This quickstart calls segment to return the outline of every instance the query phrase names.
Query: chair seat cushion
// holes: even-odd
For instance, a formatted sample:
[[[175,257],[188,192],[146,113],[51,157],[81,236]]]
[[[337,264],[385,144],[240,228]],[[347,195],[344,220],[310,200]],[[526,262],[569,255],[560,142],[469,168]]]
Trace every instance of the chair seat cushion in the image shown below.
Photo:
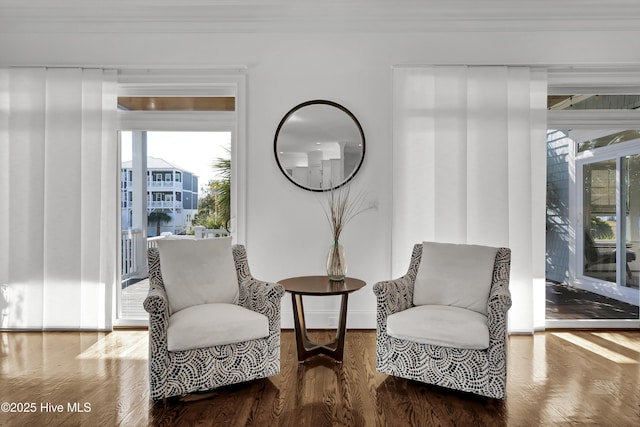
[[[179,311],[170,316],[167,333],[168,351],[180,351],[215,346],[246,341],[269,336],[269,325],[267,317],[238,305],[222,303],[212,303],[193,306]]]
[[[231,246],[231,237],[227,238],[195,239],[175,239],[167,238],[158,240],[157,244],[159,252],[162,278],[167,295],[171,314],[190,306],[212,303],[236,303],[239,291],[238,282]]]
[[[392,314],[387,319],[387,334],[396,338],[420,343],[447,347],[479,350],[489,348],[489,333],[487,323],[487,317],[475,311],[452,306],[434,305],[422,305]]]

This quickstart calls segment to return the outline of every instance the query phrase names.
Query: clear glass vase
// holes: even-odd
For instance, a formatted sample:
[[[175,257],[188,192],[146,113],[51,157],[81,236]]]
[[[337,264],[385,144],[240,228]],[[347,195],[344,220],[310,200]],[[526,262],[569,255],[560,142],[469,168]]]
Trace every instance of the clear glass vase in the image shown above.
[[[326,270],[330,281],[341,281],[345,279],[347,267],[344,249],[342,245],[336,240],[331,246],[328,252]]]

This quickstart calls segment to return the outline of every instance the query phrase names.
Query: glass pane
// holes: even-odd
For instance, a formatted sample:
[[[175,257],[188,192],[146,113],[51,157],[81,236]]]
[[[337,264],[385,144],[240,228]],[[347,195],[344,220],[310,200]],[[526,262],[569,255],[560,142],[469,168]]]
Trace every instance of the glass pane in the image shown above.
[[[640,95],[635,94],[615,95],[579,94],[571,95],[548,95],[548,109],[560,110],[632,110],[640,107]]]
[[[583,190],[584,248],[584,275],[595,278],[616,283],[616,239],[618,227],[616,223],[616,160],[612,159],[585,165],[583,170],[584,184]]]
[[[624,193],[626,197],[626,204],[625,227],[626,233],[625,246],[626,250],[625,259],[625,267],[624,284],[628,287],[639,289],[639,283],[640,260],[637,258],[640,253],[640,155],[636,154],[624,158]]]
[[[626,142],[640,139],[640,130],[624,130],[622,131],[608,133],[605,135],[600,136],[596,134],[591,138],[584,138],[580,141],[577,141],[578,151],[581,152],[595,149]]]

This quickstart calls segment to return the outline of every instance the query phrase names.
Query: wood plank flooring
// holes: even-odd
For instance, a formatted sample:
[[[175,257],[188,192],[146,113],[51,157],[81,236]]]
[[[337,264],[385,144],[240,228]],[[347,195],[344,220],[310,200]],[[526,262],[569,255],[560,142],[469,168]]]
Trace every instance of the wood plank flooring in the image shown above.
[[[282,332],[281,375],[156,403],[148,401],[147,352],[147,332],[143,330],[120,330],[112,333],[46,332],[0,332],[0,402],[4,402],[0,416],[1,426],[156,426],[474,426],[569,426],[573,425],[640,426],[640,331],[550,331],[529,336],[511,336],[509,340],[508,388],[506,401],[501,402],[391,377],[375,372],[375,331],[348,330],[344,364],[337,364],[323,355],[298,365],[296,358],[295,339],[291,329]],[[332,331],[312,331],[312,338],[321,341],[331,339]]]

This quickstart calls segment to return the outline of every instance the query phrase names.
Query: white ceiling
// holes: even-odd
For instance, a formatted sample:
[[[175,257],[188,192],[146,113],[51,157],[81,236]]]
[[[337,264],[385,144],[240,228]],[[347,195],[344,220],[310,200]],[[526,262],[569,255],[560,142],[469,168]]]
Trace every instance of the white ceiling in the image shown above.
[[[636,30],[640,24],[640,0],[232,0],[0,0],[0,33],[25,32],[133,32],[365,32],[494,31],[574,31],[587,29],[609,31]]]

